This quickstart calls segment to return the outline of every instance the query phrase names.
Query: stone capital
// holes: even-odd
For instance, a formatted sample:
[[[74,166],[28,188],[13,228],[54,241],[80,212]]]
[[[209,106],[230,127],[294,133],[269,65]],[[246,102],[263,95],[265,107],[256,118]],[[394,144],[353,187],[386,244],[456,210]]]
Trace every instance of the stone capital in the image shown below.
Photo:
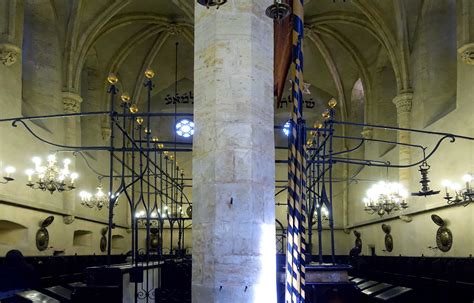
[[[101,133],[103,140],[109,140],[111,135],[111,130],[109,126],[104,124],[101,127]]]
[[[14,45],[10,43],[0,43],[0,62],[4,65],[6,66],[10,66],[17,62],[19,57],[21,53],[21,49],[15,45]]]
[[[470,43],[462,46],[458,49],[458,53],[459,53],[463,62],[468,65],[474,65],[474,43]]]
[[[304,27],[304,31],[305,35],[313,34],[314,32],[314,25],[305,24]],[[307,2],[304,3],[307,4]]]
[[[79,113],[80,111],[80,105],[83,100],[81,96],[76,93],[70,92],[62,92],[62,95],[64,110],[65,113]]]
[[[374,132],[373,128],[369,127],[364,127],[362,132],[361,133],[361,134],[364,139],[371,139],[373,138],[373,134]]]
[[[406,93],[401,93],[394,98],[392,102],[395,104],[397,111],[398,115],[411,112],[413,96],[413,93],[409,92],[404,92]]]
[[[63,220],[64,224],[68,225],[73,223],[75,221],[75,217],[72,215],[65,215],[64,217],[63,215]]]

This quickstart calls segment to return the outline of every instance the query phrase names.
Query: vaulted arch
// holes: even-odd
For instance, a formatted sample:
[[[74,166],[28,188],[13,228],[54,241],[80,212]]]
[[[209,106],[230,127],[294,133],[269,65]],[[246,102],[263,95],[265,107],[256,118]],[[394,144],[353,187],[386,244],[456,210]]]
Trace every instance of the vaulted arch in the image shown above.
[[[334,60],[329,50],[326,45],[323,41],[319,36],[319,35],[312,31],[307,31],[306,35],[309,39],[317,48],[321,54],[331,74],[334,84],[336,88],[338,100],[341,105],[341,111],[342,119],[345,120],[347,116],[347,110],[346,101],[343,84],[338,70]]]
[[[73,64],[75,52],[77,48],[77,46],[80,28],[80,21],[82,13],[84,2],[82,1],[73,1],[65,35],[64,42],[63,69],[63,77],[65,80],[63,84],[63,90],[68,91],[68,86],[69,88],[68,81],[69,77],[72,75],[74,68],[74,64]]]
[[[173,20],[167,17],[152,13],[131,13],[129,14],[121,14],[116,16],[109,21],[97,34],[94,38],[94,42],[95,41],[104,35],[120,28],[127,25],[140,23],[161,25],[174,24],[193,29],[193,25],[185,20]]]
[[[145,69],[149,67],[155,59],[162,47],[169,37],[171,33],[167,32],[164,32],[156,38],[152,46],[148,52],[142,63],[141,67],[137,76],[137,80],[134,87],[132,98],[132,100],[138,104],[140,100],[141,93],[143,89],[143,83],[145,79],[144,74]]]
[[[373,25],[374,28],[384,43],[385,48],[388,54],[396,75],[398,92],[399,93],[411,91],[411,86],[409,74],[407,53],[403,51],[403,42],[401,45],[397,45],[397,41],[386,23],[379,10],[375,6],[374,4],[367,0],[356,0],[352,2],[367,18]]]
[[[328,36],[338,42],[349,55],[356,65],[360,73],[362,83],[363,83],[366,99],[365,107],[364,111],[367,113],[367,103],[369,103],[371,99],[371,87],[372,85],[370,75],[364,58],[360,52],[354,44],[341,33],[335,29],[329,26],[322,26],[312,29],[317,33]]]
[[[132,51],[136,46],[145,41],[164,31],[166,29],[162,26],[151,26],[144,30],[140,29],[138,33],[135,33],[130,37],[124,41],[113,56],[106,69],[107,72],[117,72],[120,67],[125,59],[129,56]]]
[[[406,78],[402,74],[396,48],[396,43],[393,36],[383,22],[379,21],[374,25],[374,22],[365,15],[369,13],[361,14],[345,12],[329,12],[323,14],[317,15],[307,18],[306,22],[309,26],[317,28],[318,26],[328,24],[345,24],[355,26],[363,29],[368,32],[380,42],[384,47],[389,57],[396,75],[397,85],[399,91],[403,91],[405,88],[402,79]],[[365,12],[364,6],[358,6]],[[375,19],[370,12],[370,16],[371,16],[374,21]]]
[[[160,28],[168,30],[171,30],[176,27],[182,28],[182,33],[186,40],[193,44],[193,34],[189,31],[193,29],[193,25],[186,22],[175,22],[168,18],[156,14],[140,13],[128,14],[118,15],[105,25],[98,31],[96,31],[94,36],[87,40],[88,44],[84,46],[80,55],[85,56],[90,48],[98,39],[106,34],[119,29],[122,27],[132,24],[142,23],[151,25],[147,29],[156,28],[154,29]],[[149,38],[149,33],[146,29],[144,33],[137,33],[138,36],[143,37],[144,34]],[[135,41],[134,37],[134,43],[128,42],[130,44],[140,43],[143,39],[141,38]],[[78,58],[78,64],[83,64],[84,58]],[[76,73],[75,77],[80,77],[80,74]],[[107,70],[112,71],[113,66]],[[75,79],[75,84],[79,79]],[[158,32],[153,33],[157,34]]]
[[[78,37],[77,44],[81,49],[76,49],[75,55],[66,63],[72,65],[67,70],[69,71],[64,75],[65,79],[65,86],[72,91],[77,91],[79,87],[81,70],[87,54],[94,41],[94,37],[99,33],[102,28],[110,19],[131,2],[131,0],[122,0],[118,1],[111,1],[104,6],[101,14],[84,30],[82,35]]]

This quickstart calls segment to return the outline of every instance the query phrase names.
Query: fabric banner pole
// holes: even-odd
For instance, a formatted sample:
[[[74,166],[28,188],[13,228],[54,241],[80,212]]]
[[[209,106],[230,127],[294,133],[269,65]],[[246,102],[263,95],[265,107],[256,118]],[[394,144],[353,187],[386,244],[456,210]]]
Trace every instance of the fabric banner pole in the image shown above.
[[[305,233],[305,218],[306,162],[306,158],[304,146],[305,142],[305,128],[302,114],[303,102],[303,50],[304,24],[303,17],[304,13],[303,4],[303,0],[293,0],[293,55],[292,74],[293,78],[292,93],[292,101],[291,130],[289,136],[290,148],[289,152],[288,189],[288,214],[287,247],[286,285],[285,298],[285,302],[290,303],[304,303],[305,299],[305,254],[306,250]]]

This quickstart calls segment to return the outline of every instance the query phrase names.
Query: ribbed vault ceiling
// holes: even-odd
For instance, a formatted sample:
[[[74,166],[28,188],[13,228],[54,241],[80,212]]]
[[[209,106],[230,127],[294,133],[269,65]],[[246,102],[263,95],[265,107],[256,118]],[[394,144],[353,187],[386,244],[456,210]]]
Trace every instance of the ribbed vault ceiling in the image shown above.
[[[174,81],[174,42],[180,42],[178,78],[193,79],[192,58],[192,10],[195,0],[157,0],[81,1],[82,5],[72,5],[72,1],[54,1],[58,18],[70,18],[67,37],[77,37],[78,45],[74,45],[82,56],[90,54],[93,48],[98,60],[101,74],[106,75],[110,70],[120,74],[128,92],[135,93],[137,76],[145,64],[150,64],[157,72],[160,80],[157,90],[167,87]],[[388,31],[394,38],[396,21],[393,15],[393,1],[353,1],[311,0],[306,5],[306,20],[317,39],[307,39],[305,43],[305,81],[337,97],[338,91],[334,73],[328,69],[328,59],[336,68],[347,99],[356,80],[362,76],[361,65],[367,69],[373,65],[380,51],[388,52],[383,44],[383,30]],[[386,28],[380,28],[365,9],[368,5],[385,24]],[[409,20],[418,14],[413,10],[419,9],[420,0],[410,1]],[[70,61],[76,71],[72,78],[77,77],[84,61],[77,59]],[[173,23],[181,25],[177,30],[169,25]],[[415,31],[415,26],[409,26],[408,30]],[[325,48],[329,54],[323,54]]]
[[[142,87],[144,68],[151,67],[157,74],[154,100],[174,91],[176,42],[179,44],[177,78],[182,86],[177,88],[180,95],[192,90],[193,72],[193,18],[194,0],[118,0],[68,1],[52,0],[60,24],[68,24],[67,29],[61,29],[65,47],[64,63],[65,68],[64,85],[66,89],[79,91],[84,69],[94,69],[103,80],[109,72],[117,72],[121,81],[121,90],[129,92],[133,99],[142,106],[144,94]],[[324,102],[332,95],[340,101],[340,115],[346,118],[351,111],[351,96],[355,82],[361,78],[366,95],[366,102],[374,102],[371,97],[372,80],[369,71],[380,67],[380,62],[387,62],[395,74],[393,86],[399,91],[410,90],[407,56],[402,52],[410,50],[409,40],[416,34],[416,22],[421,10],[422,0],[392,1],[355,0],[350,1],[334,0],[312,0],[307,2],[305,13],[307,28],[304,48],[305,58],[305,81],[311,84],[312,95],[320,106],[307,110],[308,117],[318,117]],[[173,134],[169,121],[160,121],[158,135],[170,140]],[[156,100],[154,110],[173,111],[172,107],[166,106],[164,100]],[[279,124],[286,120],[285,110],[278,110],[274,121]],[[105,109],[105,81],[101,84],[103,97],[98,101]],[[409,37],[406,47],[398,47],[405,40],[399,36]],[[177,110],[191,111],[190,105]],[[397,22],[403,22],[406,26],[397,27]]]

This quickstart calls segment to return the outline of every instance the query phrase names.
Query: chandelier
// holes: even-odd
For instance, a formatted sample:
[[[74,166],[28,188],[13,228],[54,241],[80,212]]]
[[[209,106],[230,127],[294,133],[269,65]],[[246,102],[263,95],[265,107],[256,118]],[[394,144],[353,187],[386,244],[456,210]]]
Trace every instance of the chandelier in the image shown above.
[[[448,204],[460,205],[467,206],[469,203],[474,202],[474,190],[471,185],[473,178],[471,174],[467,174],[463,176],[463,180],[465,183],[465,189],[461,188],[461,185],[452,182],[447,180],[443,181],[443,185],[445,188],[445,195],[444,199],[446,200]],[[451,195],[450,191],[451,189],[454,193]]]
[[[167,219],[171,220],[184,217],[184,212],[181,206],[175,206],[172,210],[166,205],[164,205],[162,210],[158,208],[150,212],[149,220],[151,225],[154,226],[159,223],[156,221]],[[148,218],[146,210],[135,211],[135,217],[139,225],[146,226],[147,218]],[[188,215],[189,217],[189,212]]]
[[[165,205],[162,212],[158,209],[158,214],[161,214],[161,218],[166,218],[170,219],[181,218],[184,214],[184,212],[181,206],[180,206],[175,205],[174,207],[173,205],[171,211],[169,207]]]
[[[160,211],[152,211],[150,214],[149,218],[147,218],[147,213],[144,209],[140,211],[136,211],[135,216],[136,221],[138,227],[147,227],[148,225],[151,227],[157,227],[160,225],[159,222]]]
[[[315,210],[313,214],[313,217],[312,224],[316,224],[318,221],[318,214],[321,210],[321,222],[323,222],[328,221],[329,217],[329,211],[325,205],[319,206],[321,205],[317,204]]]
[[[32,160],[35,165],[35,169],[28,169],[26,172],[28,179],[27,186],[33,189],[39,189],[44,191],[48,190],[51,194],[56,191],[60,192],[73,190],[75,187],[74,181],[78,178],[78,174],[74,172],[70,172],[69,167],[71,160],[69,159],[64,159],[62,168],[57,165],[57,160],[55,155],[49,155],[47,159],[47,164],[42,166],[42,160],[38,157],[34,157]]]
[[[5,171],[5,175],[3,177],[4,181],[0,181],[0,184],[5,184],[14,180],[14,177],[13,179],[12,174],[17,170],[12,166],[7,166],[4,171]]]
[[[209,9],[212,6],[216,6],[217,9],[222,5],[226,3],[228,1],[226,0],[198,0],[197,2],[202,5]]]
[[[377,213],[379,216],[383,216],[385,214],[389,214],[393,211],[397,211],[408,207],[408,203],[406,201],[408,194],[407,190],[399,183],[393,182],[387,182],[381,181],[371,186],[367,192],[366,196],[363,200],[365,206],[364,210],[371,214]]]
[[[92,194],[86,191],[82,191],[80,192],[81,204],[89,208],[93,208],[95,207],[99,210],[101,210],[106,204],[108,208],[109,206],[109,200],[110,198],[115,199],[114,195],[110,195],[110,193],[106,194],[103,192],[103,188],[102,183],[100,183],[95,194]],[[114,203],[114,208],[117,204],[118,203]]]
[[[423,161],[421,165],[419,166],[419,170],[421,174],[421,179],[419,182],[422,186],[421,190],[419,192],[413,193],[411,194],[414,196],[426,196],[439,194],[440,191],[437,191],[430,189],[429,184],[430,181],[428,177],[428,172],[430,168],[426,161]]]
[[[287,17],[291,14],[291,9],[290,5],[286,3],[281,0],[274,0],[274,3],[267,8],[265,12],[267,16],[271,18],[279,21]]]

